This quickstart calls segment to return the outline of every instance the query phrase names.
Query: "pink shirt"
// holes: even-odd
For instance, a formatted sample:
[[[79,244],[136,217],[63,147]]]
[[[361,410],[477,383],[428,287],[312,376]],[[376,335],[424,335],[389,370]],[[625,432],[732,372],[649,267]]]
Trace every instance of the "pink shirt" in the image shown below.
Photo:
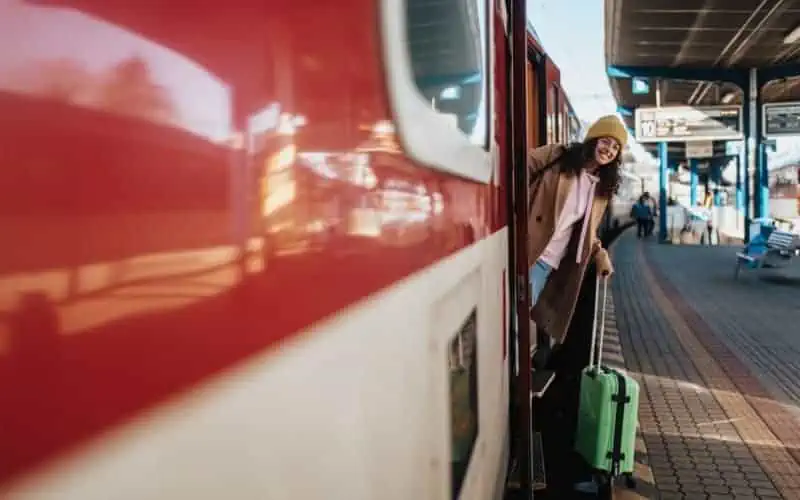
[[[581,262],[582,251],[589,224],[590,207],[593,200],[594,189],[598,179],[587,172],[582,171],[569,193],[562,209],[559,219],[556,223],[552,237],[540,258],[542,260],[554,269],[558,268],[562,260],[571,237],[575,223],[582,219],[583,221],[576,259],[577,264]]]

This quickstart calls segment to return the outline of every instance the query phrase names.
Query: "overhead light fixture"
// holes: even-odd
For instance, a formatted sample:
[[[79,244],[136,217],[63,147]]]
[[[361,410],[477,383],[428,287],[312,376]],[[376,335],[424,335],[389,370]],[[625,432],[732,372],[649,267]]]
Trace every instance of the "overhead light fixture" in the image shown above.
[[[799,40],[800,40],[800,25],[798,25],[790,32],[784,37],[783,42],[785,44],[792,44]]]
[[[721,102],[724,104],[728,104],[732,102],[735,97],[735,93],[733,92],[728,92],[722,97]]]

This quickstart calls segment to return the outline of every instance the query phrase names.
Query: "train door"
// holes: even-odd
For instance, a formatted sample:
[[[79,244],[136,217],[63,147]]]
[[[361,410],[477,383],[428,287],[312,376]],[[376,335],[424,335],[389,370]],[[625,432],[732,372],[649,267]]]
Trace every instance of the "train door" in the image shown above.
[[[445,258],[425,270],[426,288],[414,294],[414,307],[409,309],[404,322],[415,316],[424,321],[425,340],[417,362],[426,375],[425,385],[418,388],[426,403],[418,425],[423,426],[430,440],[416,453],[425,457],[420,463],[429,470],[420,480],[422,494],[408,497],[477,499],[495,497],[497,486],[502,484],[508,452],[508,374],[506,370],[503,325],[509,324],[502,298],[510,280],[508,264],[508,229],[497,204],[504,204],[507,168],[501,152],[505,151],[502,120],[508,107],[505,92],[495,91],[508,79],[497,76],[497,46],[505,37],[494,35],[504,14],[495,2],[487,0],[464,0],[458,8],[441,8],[425,0],[386,1],[382,2],[382,23],[387,84],[397,134],[405,153],[419,169],[438,181],[436,188],[442,195],[446,228],[451,239],[467,240]]]
[[[547,143],[550,144],[556,142],[556,134],[555,111],[557,98],[556,95],[556,89],[551,83],[547,88],[546,117],[547,115]]]
[[[525,56],[512,58],[510,91],[512,98],[510,110],[512,163],[510,184],[514,187],[511,202],[509,226],[512,230],[510,260],[515,273],[510,291],[516,307],[512,309],[515,319],[512,334],[513,358],[510,362],[512,393],[510,423],[512,430],[512,456],[508,486],[526,498],[531,498],[533,478],[531,371],[530,351],[532,342],[529,314],[530,306],[527,248],[528,194],[527,151],[546,143],[548,138],[548,127],[552,127],[552,121],[548,121],[544,111],[547,105],[547,76],[551,68],[547,58],[537,49],[535,41],[528,35],[524,1],[510,0],[511,10],[512,42],[511,53]]]
[[[515,37],[525,38],[525,51],[521,50],[515,42],[511,52],[527,54],[523,61],[514,60],[513,64],[518,73],[513,74],[513,86],[520,92],[511,92],[514,96],[512,121],[525,126],[512,126],[515,156],[513,168],[516,178],[512,183],[516,188],[512,213],[515,236],[513,240],[514,253],[511,257],[517,272],[517,325],[516,338],[517,364],[512,371],[514,401],[513,412],[515,454],[509,486],[519,488],[525,498],[532,496],[536,474],[534,470],[534,439],[532,415],[535,401],[532,395],[530,353],[534,346],[550,340],[546,336],[532,339],[529,315],[527,240],[529,236],[527,229],[527,151],[538,146],[565,141],[565,131],[566,122],[562,110],[566,103],[557,84],[560,75],[558,69],[538,47],[537,43],[525,33],[514,33]],[[518,110],[522,110],[527,116],[517,115]],[[524,105],[518,105],[517,99],[523,100]],[[515,24],[513,29],[522,29]]]

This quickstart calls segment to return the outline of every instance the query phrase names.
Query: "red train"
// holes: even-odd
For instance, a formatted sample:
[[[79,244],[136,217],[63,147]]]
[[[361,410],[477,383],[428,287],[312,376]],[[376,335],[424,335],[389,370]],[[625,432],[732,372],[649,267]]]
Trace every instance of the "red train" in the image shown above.
[[[512,355],[524,348],[528,311],[516,309],[515,267],[523,269],[514,243],[524,237],[524,138],[530,146],[579,138],[580,126],[559,83],[559,71],[524,23],[524,2],[472,0],[345,0],[310,2],[232,0],[224,4],[203,0],[179,8],[171,2],[111,2],[100,0],[6,1],[0,8],[0,222],[4,244],[0,246],[0,494],[3,498],[122,499],[375,499],[498,498],[502,493],[511,451],[510,385],[519,371]],[[525,61],[511,57],[513,44],[528,49]]]

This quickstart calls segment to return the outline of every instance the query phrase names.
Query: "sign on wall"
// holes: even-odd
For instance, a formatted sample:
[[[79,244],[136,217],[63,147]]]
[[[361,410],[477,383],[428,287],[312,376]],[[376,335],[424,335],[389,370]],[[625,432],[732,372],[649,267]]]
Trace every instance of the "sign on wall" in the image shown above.
[[[694,141],[690,142],[686,142],[686,147],[685,154],[686,158],[709,158],[713,156],[713,141]]]
[[[771,138],[793,136],[800,136],[800,102],[796,101],[795,102],[773,103],[764,104],[762,108],[762,133],[765,138]]]
[[[720,140],[738,140],[743,138],[743,123],[741,106],[735,105],[725,106],[695,107],[687,106],[651,107],[636,108],[635,113],[635,133],[637,141],[645,143],[679,141]]]

